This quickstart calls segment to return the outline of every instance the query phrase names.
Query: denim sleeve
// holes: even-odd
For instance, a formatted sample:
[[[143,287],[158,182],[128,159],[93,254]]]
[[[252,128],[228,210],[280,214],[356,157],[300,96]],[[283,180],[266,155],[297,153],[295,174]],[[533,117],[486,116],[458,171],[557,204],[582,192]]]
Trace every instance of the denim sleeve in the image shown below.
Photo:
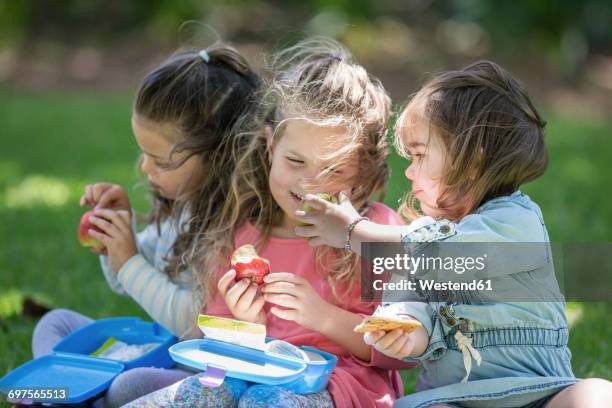
[[[469,255],[473,252],[474,256],[487,254],[486,268],[482,276],[473,274],[455,275],[455,280],[470,279],[477,277],[494,278],[551,267],[551,250],[546,238],[545,229],[535,213],[529,210],[501,207],[478,213],[470,214],[457,223],[446,220],[435,220],[430,217],[423,217],[410,224],[402,235],[402,243],[406,253],[423,253],[443,258],[448,257],[455,258]],[[444,242],[438,245],[432,242]]]

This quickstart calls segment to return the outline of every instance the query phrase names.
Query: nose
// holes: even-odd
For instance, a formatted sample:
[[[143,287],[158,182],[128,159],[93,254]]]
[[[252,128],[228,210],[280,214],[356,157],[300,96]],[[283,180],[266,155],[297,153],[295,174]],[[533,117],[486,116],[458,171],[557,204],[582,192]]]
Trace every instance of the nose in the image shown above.
[[[407,179],[411,181],[414,181],[416,177],[415,163],[413,161],[406,169],[404,174]]]
[[[141,164],[141,168],[142,172],[149,176],[153,175],[154,171],[151,160],[145,155],[144,154],[142,160]]]
[[[310,169],[308,170],[304,169],[306,170],[301,171],[298,178],[298,184],[303,185],[301,186],[309,185],[314,183],[318,180],[319,176],[319,172],[318,171],[314,171]]]

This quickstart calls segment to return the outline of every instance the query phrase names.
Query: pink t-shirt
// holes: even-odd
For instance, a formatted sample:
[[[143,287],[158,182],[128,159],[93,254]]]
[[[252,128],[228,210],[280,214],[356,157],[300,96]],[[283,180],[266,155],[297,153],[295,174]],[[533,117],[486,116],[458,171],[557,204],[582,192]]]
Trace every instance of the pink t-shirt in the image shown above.
[[[411,367],[415,365],[386,357],[372,349],[371,362],[364,362],[318,332],[307,329],[292,321],[283,320],[270,312],[271,304],[264,305],[267,317],[267,336],[287,341],[297,346],[307,345],[338,355],[338,362],[328,385],[328,390],[331,394],[337,407],[391,407],[395,399],[403,395],[403,386],[398,372],[393,369]],[[291,239],[271,237],[259,251],[260,256],[269,260],[272,272],[291,272],[308,280],[312,286],[323,299],[354,313],[371,315],[377,304],[361,302],[360,283],[358,278],[347,295],[340,303],[334,299],[331,288],[324,278],[324,272],[315,270],[315,249],[309,246],[306,240],[299,238]],[[397,214],[389,208],[379,203],[373,203],[368,212],[369,219],[379,224],[400,225],[401,221]],[[260,231],[250,224],[246,224],[237,230],[234,242],[236,247],[249,243],[254,244],[260,235]],[[218,293],[206,307],[207,314],[233,318],[221,295]],[[344,293],[344,287],[338,286],[337,293]],[[225,268],[218,273],[219,278],[226,272]]]

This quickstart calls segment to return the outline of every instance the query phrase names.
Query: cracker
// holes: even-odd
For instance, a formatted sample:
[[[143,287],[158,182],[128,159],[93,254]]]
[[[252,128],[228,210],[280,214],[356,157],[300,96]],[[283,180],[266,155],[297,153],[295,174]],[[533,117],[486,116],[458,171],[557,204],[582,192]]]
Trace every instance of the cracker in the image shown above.
[[[354,328],[354,332],[362,333],[371,332],[380,330],[391,331],[398,328],[407,333],[411,332],[422,326],[422,325],[419,321],[412,319],[411,320],[388,317],[376,316],[368,316],[359,325]]]

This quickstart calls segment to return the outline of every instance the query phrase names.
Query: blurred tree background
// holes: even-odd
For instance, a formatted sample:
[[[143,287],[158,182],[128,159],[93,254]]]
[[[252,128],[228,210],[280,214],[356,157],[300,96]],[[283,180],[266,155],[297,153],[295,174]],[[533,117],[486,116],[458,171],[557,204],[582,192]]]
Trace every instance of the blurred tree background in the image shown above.
[[[545,0],[506,1],[468,0],[315,0],[293,1],[267,0],[246,1],[230,0],[132,1],[110,0],[0,0],[0,81],[22,87],[91,88],[98,90],[132,90],[146,68],[158,62],[183,41],[179,26],[189,20],[207,23],[226,39],[254,57],[302,35],[319,34],[335,37],[345,42],[363,64],[382,79],[396,101],[404,101],[426,74],[483,58],[491,58],[508,67],[525,81],[531,91],[554,108],[603,115],[610,111],[612,84],[612,3],[606,0],[563,1]],[[205,47],[210,37],[197,45]]]
[[[144,212],[148,207],[145,189],[134,167],[139,152],[130,132],[131,99],[144,74],[183,44],[203,48],[215,41],[213,30],[225,41],[230,42],[259,66],[263,55],[307,35],[327,35],[343,41],[367,69],[381,80],[399,108],[430,74],[485,58],[501,63],[524,83],[547,120],[547,139],[551,161],[544,177],[524,187],[543,210],[553,242],[591,241],[612,242],[612,201],[609,178],[612,155],[612,3],[608,0],[559,1],[547,0],[501,1],[473,0],[258,0],[254,1],[222,0],[0,0],[0,258],[0,376],[31,358],[30,341],[33,328],[42,311],[38,306],[70,308],[95,318],[123,315],[147,316],[134,301],[112,294],[99,270],[98,259],[77,244],[76,227],[83,210],[77,206],[85,184],[97,181],[111,181],[125,186],[136,209]],[[612,312],[612,298],[606,302],[569,303],[567,313],[571,329],[570,344],[576,376],[612,378],[612,326],[607,323]],[[393,155],[390,189],[385,202],[393,208],[408,185],[402,175],[406,163]],[[415,372],[406,373],[406,391],[414,389]],[[611,274],[612,266],[602,264],[602,274]]]

